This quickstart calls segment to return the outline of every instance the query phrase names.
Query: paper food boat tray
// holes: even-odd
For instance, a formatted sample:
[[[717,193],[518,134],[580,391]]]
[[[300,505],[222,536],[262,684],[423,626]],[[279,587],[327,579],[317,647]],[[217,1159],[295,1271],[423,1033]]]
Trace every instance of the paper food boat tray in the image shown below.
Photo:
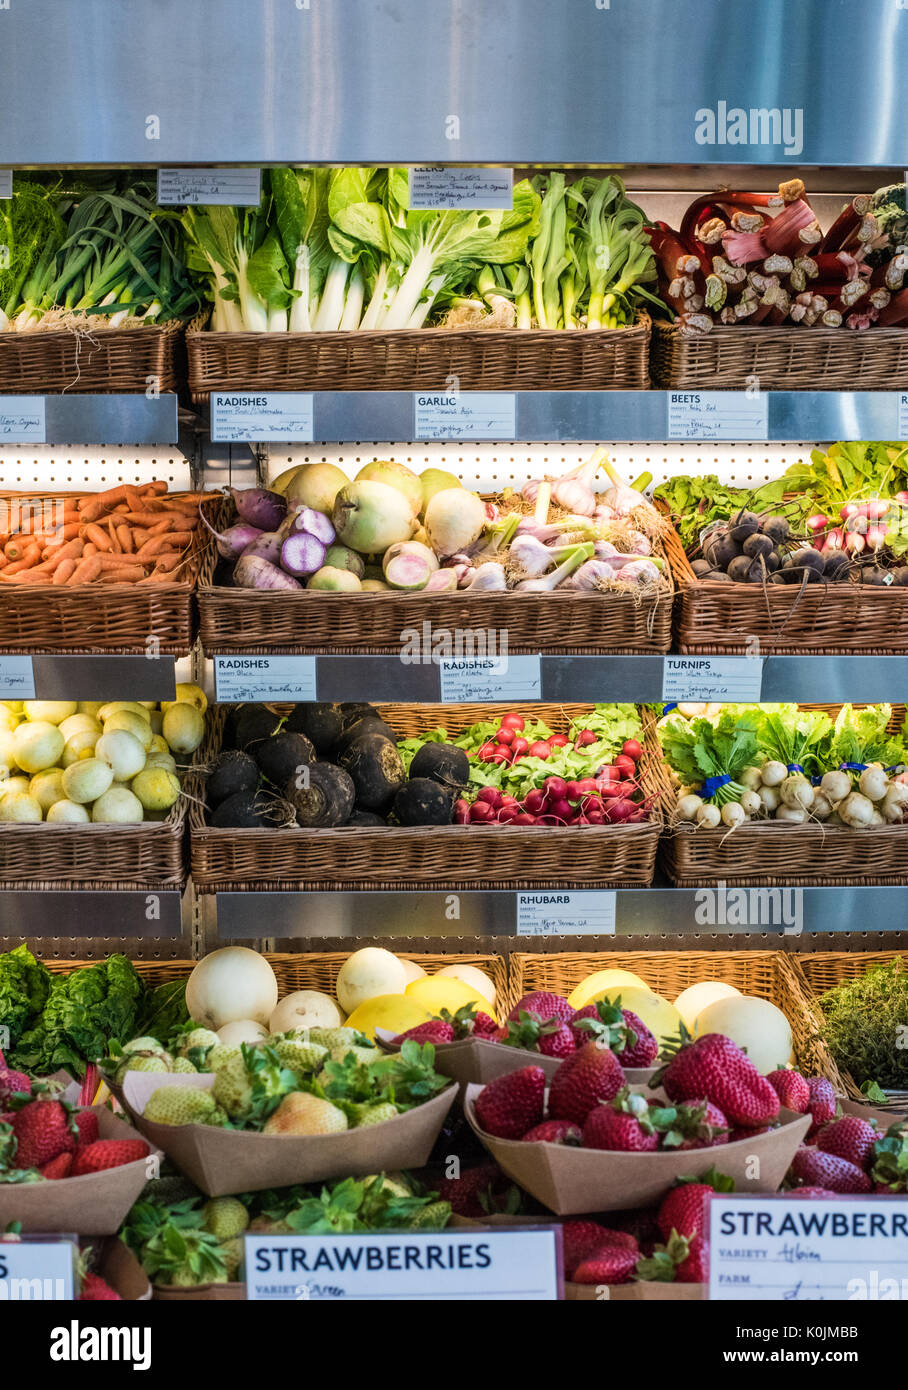
[[[469,1084],[485,1085],[501,1076],[531,1065],[541,1066],[548,1082],[560,1066],[562,1059],[546,1056],[527,1049],[511,1047],[481,1039],[466,1038],[452,1043],[435,1044],[435,1067],[438,1072],[457,1081],[462,1089]],[[654,1072],[655,1068],[625,1070],[627,1084],[645,1084]],[[384,1050],[395,1053],[400,1049],[390,1041],[395,1035],[388,1030],[376,1029],[376,1039]]]
[[[146,1122],[142,1113],[151,1094],[162,1085],[190,1083],[205,1089],[214,1083],[214,1074],[184,1075],[129,1072],[126,1076],[124,1091],[139,1130],[155,1146],[159,1148],[209,1197],[344,1177],[424,1166],[457,1092],[453,1085],[426,1103],[382,1124],[327,1135],[298,1137],[229,1130],[197,1124],[174,1126]]]
[[[564,1287],[566,1301],[598,1301],[606,1303],[617,1301],[680,1301],[701,1300],[707,1297],[707,1285],[700,1283],[683,1283],[652,1281],[640,1281],[627,1284],[605,1286],[608,1291],[608,1298],[600,1297],[599,1286],[574,1283],[566,1281]]]

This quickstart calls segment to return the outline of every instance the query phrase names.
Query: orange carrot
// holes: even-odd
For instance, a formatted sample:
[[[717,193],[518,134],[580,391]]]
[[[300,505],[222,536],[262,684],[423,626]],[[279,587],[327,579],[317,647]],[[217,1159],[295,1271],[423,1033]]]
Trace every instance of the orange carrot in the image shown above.
[[[131,529],[126,523],[116,526],[116,535],[122,552],[129,554],[134,553],[135,547],[133,541],[133,534]]]
[[[0,573],[0,577],[9,583],[32,584],[51,584],[50,576],[45,573],[37,573],[31,570],[25,570],[10,577],[8,567],[7,570]]]
[[[144,579],[145,571],[141,565],[125,565],[112,570],[103,571],[99,577],[99,583],[135,583]]]
[[[187,532],[176,532],[155,536],[144,543],[137,553],[138,558],[143,559],[157,557],[160,552],[186,546],[191,542],[191,534]]]
[[[96,553],[87,558],[83,555],[70,578],[67,582],[69,586],[92,582],[98,578],[101,572],[102,557]]]
[[[105,514],[107,510],[112,510],[119,502],[126,501],[126,489],[124,485],[120,485],[114,488],[83,498],[79,505],[81,519],[86,522],[95,521]]]
[[[88,542],[84,545],[82,558],[88,558],[97,554],[98,553],[97,548],[92,542]]]
[[[53,572],[52,581],[53,585],[65,585],[68,581],[74,572],[77,564],[77,560],[72,558],[66,558],[60,563]]]
[[[56,571],[57,566],[70,559],[76,561],[82,557],[84,544],[81,538],[76,538],[55,552],[47,561],[52,573]]]
[[[102,571],[113,570],[133,566],[140,563],[138,555],[129,555],[106,553],[101,556],[101,565]]]
[[[111,550],[111,541],[109,536],[102,527],[96,524],[88,524],[84,526],[83,535],[101,551],[106,552]]]
[[[122,547],[117,534],[116,523],[111,515],[107,520],[107,530],[109,535],[112,551],[117,554],[122,554]]]
[[[41,548],[36,542],[28,545],[20,558],[8,564],[3,572],[6,577],[16,574],[23,570],[29,569],[40,562]]]

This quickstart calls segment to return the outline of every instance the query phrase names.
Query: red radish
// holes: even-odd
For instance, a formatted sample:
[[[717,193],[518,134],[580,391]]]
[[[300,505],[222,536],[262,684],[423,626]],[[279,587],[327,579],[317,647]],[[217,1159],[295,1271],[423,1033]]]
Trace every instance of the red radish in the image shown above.
[[[854,503],[844,504],[840,510],[840,516],[843,521],[847,520],[850,517],[859,513],[860,509],[857,504]]]
[[[503,794],[498,788],[489,786],[481,789],[477,795],[476,800],[486,802],[492,806],[497,808],[503,801]]]
[[[524,812],[515,817],[512,824],[526,826],[540,823],[535,815]]]
[[[559,776],[550,776],[545,779],[544,788],[547,795],[552,798],[561,799],[568,795],[567,788],[567,784],[564,779]]]
[[[528,750],[530,756],[545,760],[550,756],[551,750],[548,743],[540,740],[532,744]]]
[[[903,504],[908,504],[908,491],[901,491],[896,494],[896,501]]]
[[[583,797],[581,804],[581,808],[584,814],[589,815],[592,810],[602,810],[602,799],[597,795],[588,794]]]
[[[556,734],[550,736],[546,741],[550,748],[563,747],[568,745],[570,741],[564,734]]]
[[[577,825],[588,825],[592,823],[585,815],[581,815],[576,817],[573,823]]]
[[[598,742],[597,735],[588,729],[584,729],[578,734],[575,740],[575,747],[580,748],[585,747]]]
[[[595,778],[587,777],[586,778],[578,779],[576,784],[579,789],[580,795],[594,795],[598,793],[599,789],[599,785]]]
[[[511,746],[514,757],[519,757],[525,755],[529,749],[529,743],[525,738],[517,737]]]
[[[490,761],[497,750],[497,745],[492,742],[486,742],[479,748],[477,756],[482,761]]]
[[[614,800],[624,797],[623,784],[615,782],[605,784],[600,787],[599,792],[600,797],[604,800]]]
[[[610,802],[605,812],[606,818],[611,822],[621,822],[625,821],[631,817],[637,809],[633,803],[625,799],[619,799],[614,801]]]
[[[522,731],[525,727],[525,723],[522,717],[517,714],[512,712],[505,715],[500,722],[501,728],[509,728],[516,731]]]
[[[564,799],[553,799],[549,809],[550,813],[561,820],[568,820],[573,814],[573,809],[568,801]]]
[[[454,812],[455,824],[469,824],[471,818],[470,813],[470,806],[464,799],[460,799],[455,803]]]
[[[565,789],[564,796],[570,801],[578,800],[583,795],[580,785],[577,781],[570,781],[565,784]]]
[[[830,524],[830,520],[825,514],[815,514],[806,520],[806,528],[809,532],[814,533],[826,530]]]
[[[499,745],[505,745],[510,746],[515,741],[515,735],[513,730],[506,727],[502,727],[497,732],[494,738]]]
[[[890,504],[888,501],[876,499],[866,503],[866,514],[870,520],[878,520],[884,517],[889,510]]]
[[[636,765],[634,760],[628,756],[622,753],[615,759],[615,765],[624,779],[634,777],[636,772]]]
[[[642,757],[644,751],[642,745],[635,739],[627,739],[622,746],[622,754],[636,762]]]
[[[866,536],[866,541],[872,550],[876,551],[886,544],[887,536],[886,528],[878,525],[873,525],[868,528]]]
[[[470,812],[471,821],[476,822],[487,822],[492,820],[496,813],[492,806],[488,802],[480,801],[475,801],[471,807]]]
[[[866,543],[864,535],[857,532],[849,532],[846,538],[846,548],[855,553],[861,553],[865,548]]]
[[[547,813],[536,818],[537,825],[554,826],[563,826],[563,821],[551,813]]]
[[[586,818],[588,823],[594,825],[601,825],[606,823],[606,817],[601,809],[592,808],[586,811]]]
[[[599,769],[597,777],[600,781],[615,782],[621,780],[621,774],[618,768],[613,764],[606,764]]]
[[[825,551],[842,549],[845,541],[845,537],[841,528],[833,528],[828,534],[823,545],[823,550]]]
[[[528,793],[524,800],[524,810],[534,816],[542,811],[546,803],[546,798],[543,793],[539,790],[534,789]]]
[[[502,794],[501,801],[502,806],[520,807],[520,804],[517,798],[508,794]]]
[[[645,807],[638,807],[631,815],[627,817],[625,823],[638,823],[644,821],[647,817],[647,812]]]
[[[512,760],[509,751],[500,746],[492,756],[490,760],[498,765],[503,765],[508,763]]]
[[[520,813],[517,807],[503,806],[498,810],[497,817],[498,823],[506,824],[514,821]]]

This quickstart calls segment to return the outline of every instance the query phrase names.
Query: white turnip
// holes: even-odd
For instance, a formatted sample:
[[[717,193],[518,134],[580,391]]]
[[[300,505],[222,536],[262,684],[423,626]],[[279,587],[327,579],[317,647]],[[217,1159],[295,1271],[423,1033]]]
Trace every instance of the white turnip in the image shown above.
[[[810,782],[802,774],[795,774],[786,777],[780,787],[780,796],[785,805],[791,807],[799,807],[807,811],[812,807],[814,799],[814,790]]]
[[[775,819],[792,823],[803,824],[807,819],[807,811],[799,806],[791,806],[783,804],[778,807]]]
[[[836,808],[842,821],[851,828],[864,828],[873,823],[874,808],[873,803],[865,796],[858,792],[851,792]]]
[[[763,809],[763,803],[758,792],[752,789],[746,789],[741,795],[740,800],[740,804],[746,815],[751,816],[762,814]]]
[[[409,501],[402,492],[383,483],[364,480],[349,484],[341,489],[336,496],[333,511],[333,526],[341,543],[362,554],[381,554],[396,542],[409,539],[414,531],[415,518]]]
[[[762,781],[762,777],[760,768],[751,766],[744,769],[737,779],[740,784],[753,791],[759,791]]]
[[[719,827],[721,819],[721,814],[719,808],[711,803],[704,803],[698,810],[696,814],[697,823],[702,827],[711,829]]]
[[[833,770],[824,774],[821,780],[820,789],[834,806],[847,797],[852,789],[851,780],[847,773],[841,770]]]
[[[736,802],[727,802],[721,809],[720,815],[722,823],[731,828],[734,828],[744,823],[747,818],[747,815],[742,805]]]
[[[701,797],[693,793],[689,793],[681,797],[677,804],[677,813],[680,818],[687,821],[694,820],[697,816],[698,811],[704,804]]]
[[[438,556],[449,556],[466,549],[478,539],[486,525],[488,520],[483,502],[476,493],[460,487],[444,489],[434,494],[425,509],[425,527],[431,546]]]
[[[872,802],[880,801],[885,797],[889,784],[889,779],[881,766],[871,765],[862,772],[859,781],[860,792]]]
[[[815,791],[813,803],[811,807],[811,812],[814,817],[819,820],[827,820],[832,813],[833,807],[831,802],[824,792],[820,789]]]
[[[775,760],[771,760],[764,765],[761,773],[763,785],[769,787],[779,787],[786,779],[788,772],[785,764]]]

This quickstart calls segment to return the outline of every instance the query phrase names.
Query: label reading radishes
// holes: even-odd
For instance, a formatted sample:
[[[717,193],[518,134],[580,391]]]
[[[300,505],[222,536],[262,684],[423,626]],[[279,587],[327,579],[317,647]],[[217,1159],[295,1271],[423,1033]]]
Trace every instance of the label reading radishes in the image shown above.
[[[12,198],[13,188],[13,171],[10,169],[0,169],[0,199],[8,199]]]
[[[279,655],[269,656],[250,655],[246,656],[214,656],[216,698],[217,702],[253,702],[283,700],[297,702],[315,701],[316,697],[316,658],[308,656]]]
[[[270,393],[216,392],[211,394],[211,442],[235,443],[244,442],[313,442],[313,397],[311,393]]]
[[[36,699],[36,693],[32,657],[25,655],[13,655],[1,654],[0,659],[0,697],[16,699]]]
[[[908,1197],[831,1197],[823,1200],[799,1198],[795,1191],[784,1196],[754,1195],[714,1195],[709,1202],[710,1238],[709,1300],[810,1301],[875,1301],[904,1299],[908,1293]]]
[[[245,1280],[247,1301],[321,1301],[338,1299],[473,1300],[497,1299],[550,1301],[558,1299],[560,1228],[540,1225],[521,1229],[414,1231],[321,1235],[276,1235],[248,1234],[245,1238]]]
[[[668,656],[663,659],[662,695],[664,700],[685,701],[759,702],[761,697],[763,658],[750,657]]]
[[[426,393],[415,394],[415,428],[414,439],[425,440],[485,439],[509,441],[516,437],[516,397],[514,393]]]
[[[517,935],[541,936],[573,934],[594,935],[611,935],[615,933],[616,895],[613,891],[562,892],[551,890],[517,894]]]
[[[158,172],[157,201],[159,205],[210,205],[257,206],[261,199],[261,168],[192,168],[161,168]]]
[[[897,437],[901,440],[908,440],[908,393],[903,392],[899,394],[898,419],[898,433]]]
[[[491,702],[511,703],[520,700],[539,700],[541,696],[541,661],[539,655],[508,655],[506,649],[498,656],[454,658],[440,662],[441,701],[486,703]]]
[[[14,396],[0,396],[0,443],[46,443],[45,400],[43,396],[18,395]]]
[[[441,166],[418,166],[411,169],[409,175],[409,201],[411,210],[513,210],[513,169],[464,168],[448,168]]]
[[[669,391],[668,396],[668,438],[673,440],[764,441],[768,439],[768,396],[763,391],[752,395],[742,392]]]
[[[48,1238],[26,1239],[4,1242],[0,1237],[0,1301],[50,1301],[71,1300],[76,1296],[74,1288],[74,1270],[77,1254],[76,1237],[55,1237]]]

